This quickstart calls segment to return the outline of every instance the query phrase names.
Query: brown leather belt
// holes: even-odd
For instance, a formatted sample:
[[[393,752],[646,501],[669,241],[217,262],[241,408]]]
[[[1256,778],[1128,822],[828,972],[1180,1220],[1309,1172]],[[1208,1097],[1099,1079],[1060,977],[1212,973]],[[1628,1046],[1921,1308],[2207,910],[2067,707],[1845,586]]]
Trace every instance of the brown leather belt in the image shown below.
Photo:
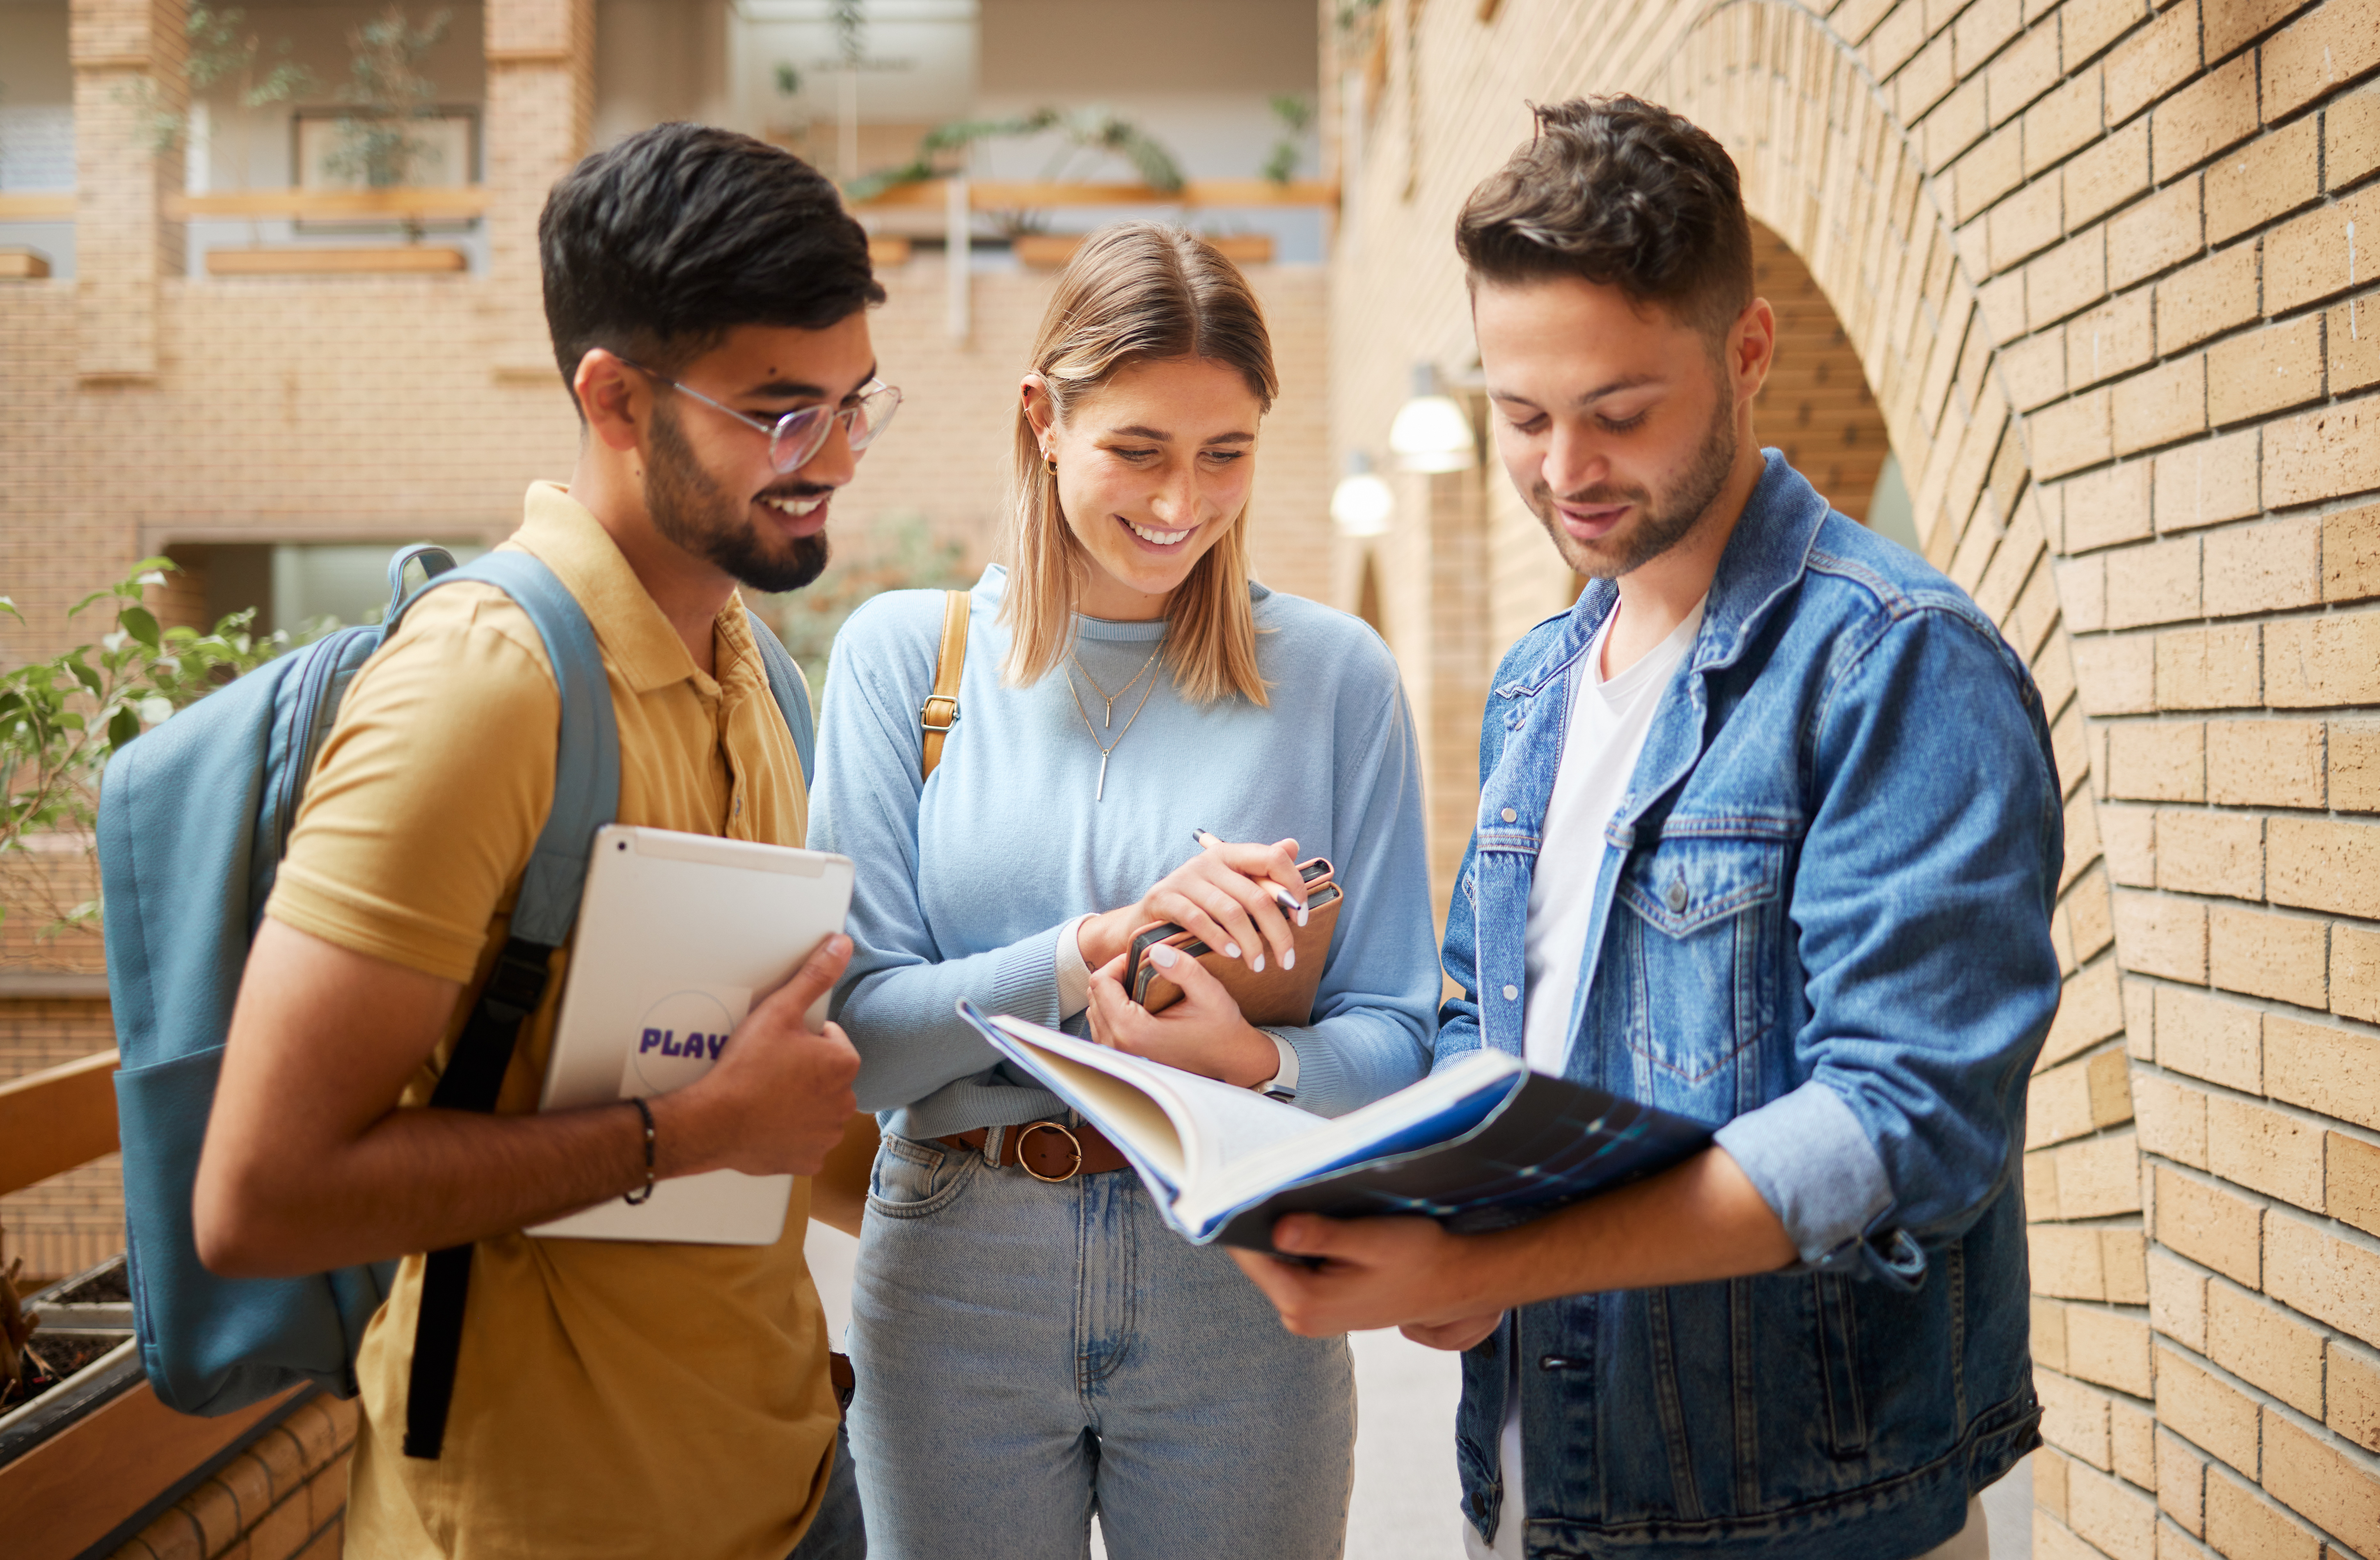
[[[1020,1166],[1035,1178],[1050,1183],[1065,1182],[1079,1175],[1094,1175],[1126,1168],[1130,1163],[1113,1144],[1089,1124],[1071,1127],[1050,1119],[1002,1128],[996,1167]],[[951,1147],[981,1153],[990,1129],[979,1127],[937,1140]]]

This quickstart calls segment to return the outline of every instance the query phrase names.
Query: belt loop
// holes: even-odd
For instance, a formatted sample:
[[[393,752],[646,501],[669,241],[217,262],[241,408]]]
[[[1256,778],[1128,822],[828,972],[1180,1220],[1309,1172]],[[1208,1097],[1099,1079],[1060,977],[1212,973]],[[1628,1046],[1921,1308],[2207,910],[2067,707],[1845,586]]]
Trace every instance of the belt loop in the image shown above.
[[[997,1124],[987,1128],[985,1140],[981,1152],[987,1165],[993,1168],[999,1168],[1005,1127]]]

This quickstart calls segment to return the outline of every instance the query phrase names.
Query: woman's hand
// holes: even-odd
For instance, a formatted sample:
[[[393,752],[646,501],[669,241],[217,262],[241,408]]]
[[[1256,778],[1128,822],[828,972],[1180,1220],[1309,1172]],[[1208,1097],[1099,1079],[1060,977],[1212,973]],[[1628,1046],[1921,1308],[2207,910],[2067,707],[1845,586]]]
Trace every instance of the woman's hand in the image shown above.
[[[1121,982],[1123,960],[1113,960],[1092,974],[1088,1016],[1093,1037],[1100,1044],[1241,1087],[1254,1088],[1280,1072],[1280,1054],[1270,1037],[1246,1022],[1232,994],[1195,959],[1161,945],[1149,950],[1150,960],[1184,992],[1181,1000],[1154,1016],[1129,998]]]
[[[1306,890],[1296,870],[1296,840],[1285,839],[1269,846],[1221,842],[1206,847],[1153,885],[1139,902],[1081,921],[1076,942],[1087,965],[1096,970],[1125,955],[1132,934],[1153,922],[1176,923],[1227,957],[1245,959],[1253,972],[1265,969],[1269,957],[1284,968],[1293,967],[1294,952],[1291,921],[1273,894],[1273,884],[1289,894],[1303,919]]]

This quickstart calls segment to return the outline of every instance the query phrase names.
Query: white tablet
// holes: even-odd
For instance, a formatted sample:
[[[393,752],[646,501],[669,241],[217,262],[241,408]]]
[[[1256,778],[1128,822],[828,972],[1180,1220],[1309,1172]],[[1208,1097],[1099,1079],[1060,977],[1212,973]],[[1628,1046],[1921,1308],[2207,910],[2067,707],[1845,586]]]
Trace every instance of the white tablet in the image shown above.
[[[843,928],[852,892],[854,863],[842,856],[650,828],[612,825],[598,832],[567,967],[541,1100],[544,1110],[569,1109],[666,1093],[702,1078],[754,1001],[788,978],[824,937]],[[773,1244],[783,1235],[793,1177],[724,1170],[660,1181],[649,1200],[634,1207],[618,1199],[528,1230],[538,1237],[751,1245]],[[824,1020],[824,997],[809,1014],[813,1026]]]

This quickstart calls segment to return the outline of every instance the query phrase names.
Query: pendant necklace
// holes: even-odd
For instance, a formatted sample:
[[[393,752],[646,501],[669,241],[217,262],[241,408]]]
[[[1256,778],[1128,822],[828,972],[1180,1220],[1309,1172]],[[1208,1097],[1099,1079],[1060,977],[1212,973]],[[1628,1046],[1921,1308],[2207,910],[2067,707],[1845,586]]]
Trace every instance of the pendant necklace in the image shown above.
[[[1161,636],[1150,656],[1127,682],[1111,693],[1105,690],[1080,662],[1078,653],[1070,652],[1069,658],[1076,669],[1083,671],[1086,679],[1104,701],[1106,706],[1101,729],[1107,729],[1112,726],[1112,710],[1115,701],[1123,695],[1154,663],[1163,647],[1163,640]]]
[[[1095,746],[1099,748],[1101,762],[1095,798],[1095,802],[1103,800],[1104,784],[1111,755],[1129,733],[1152,694],[1158,679],[1152,676],[1144,691],[1142,699],[1126,722],[1123,730],[1117,733],[1113,741],[1103,746],[1099,745],[1099,732],[1092,727],[1087,713],[1073,682],[1071,672],[1062,668],[1070,692],[1081,719]],[[1118,689],[1119,695],[1128,689],[1128,684]]]

